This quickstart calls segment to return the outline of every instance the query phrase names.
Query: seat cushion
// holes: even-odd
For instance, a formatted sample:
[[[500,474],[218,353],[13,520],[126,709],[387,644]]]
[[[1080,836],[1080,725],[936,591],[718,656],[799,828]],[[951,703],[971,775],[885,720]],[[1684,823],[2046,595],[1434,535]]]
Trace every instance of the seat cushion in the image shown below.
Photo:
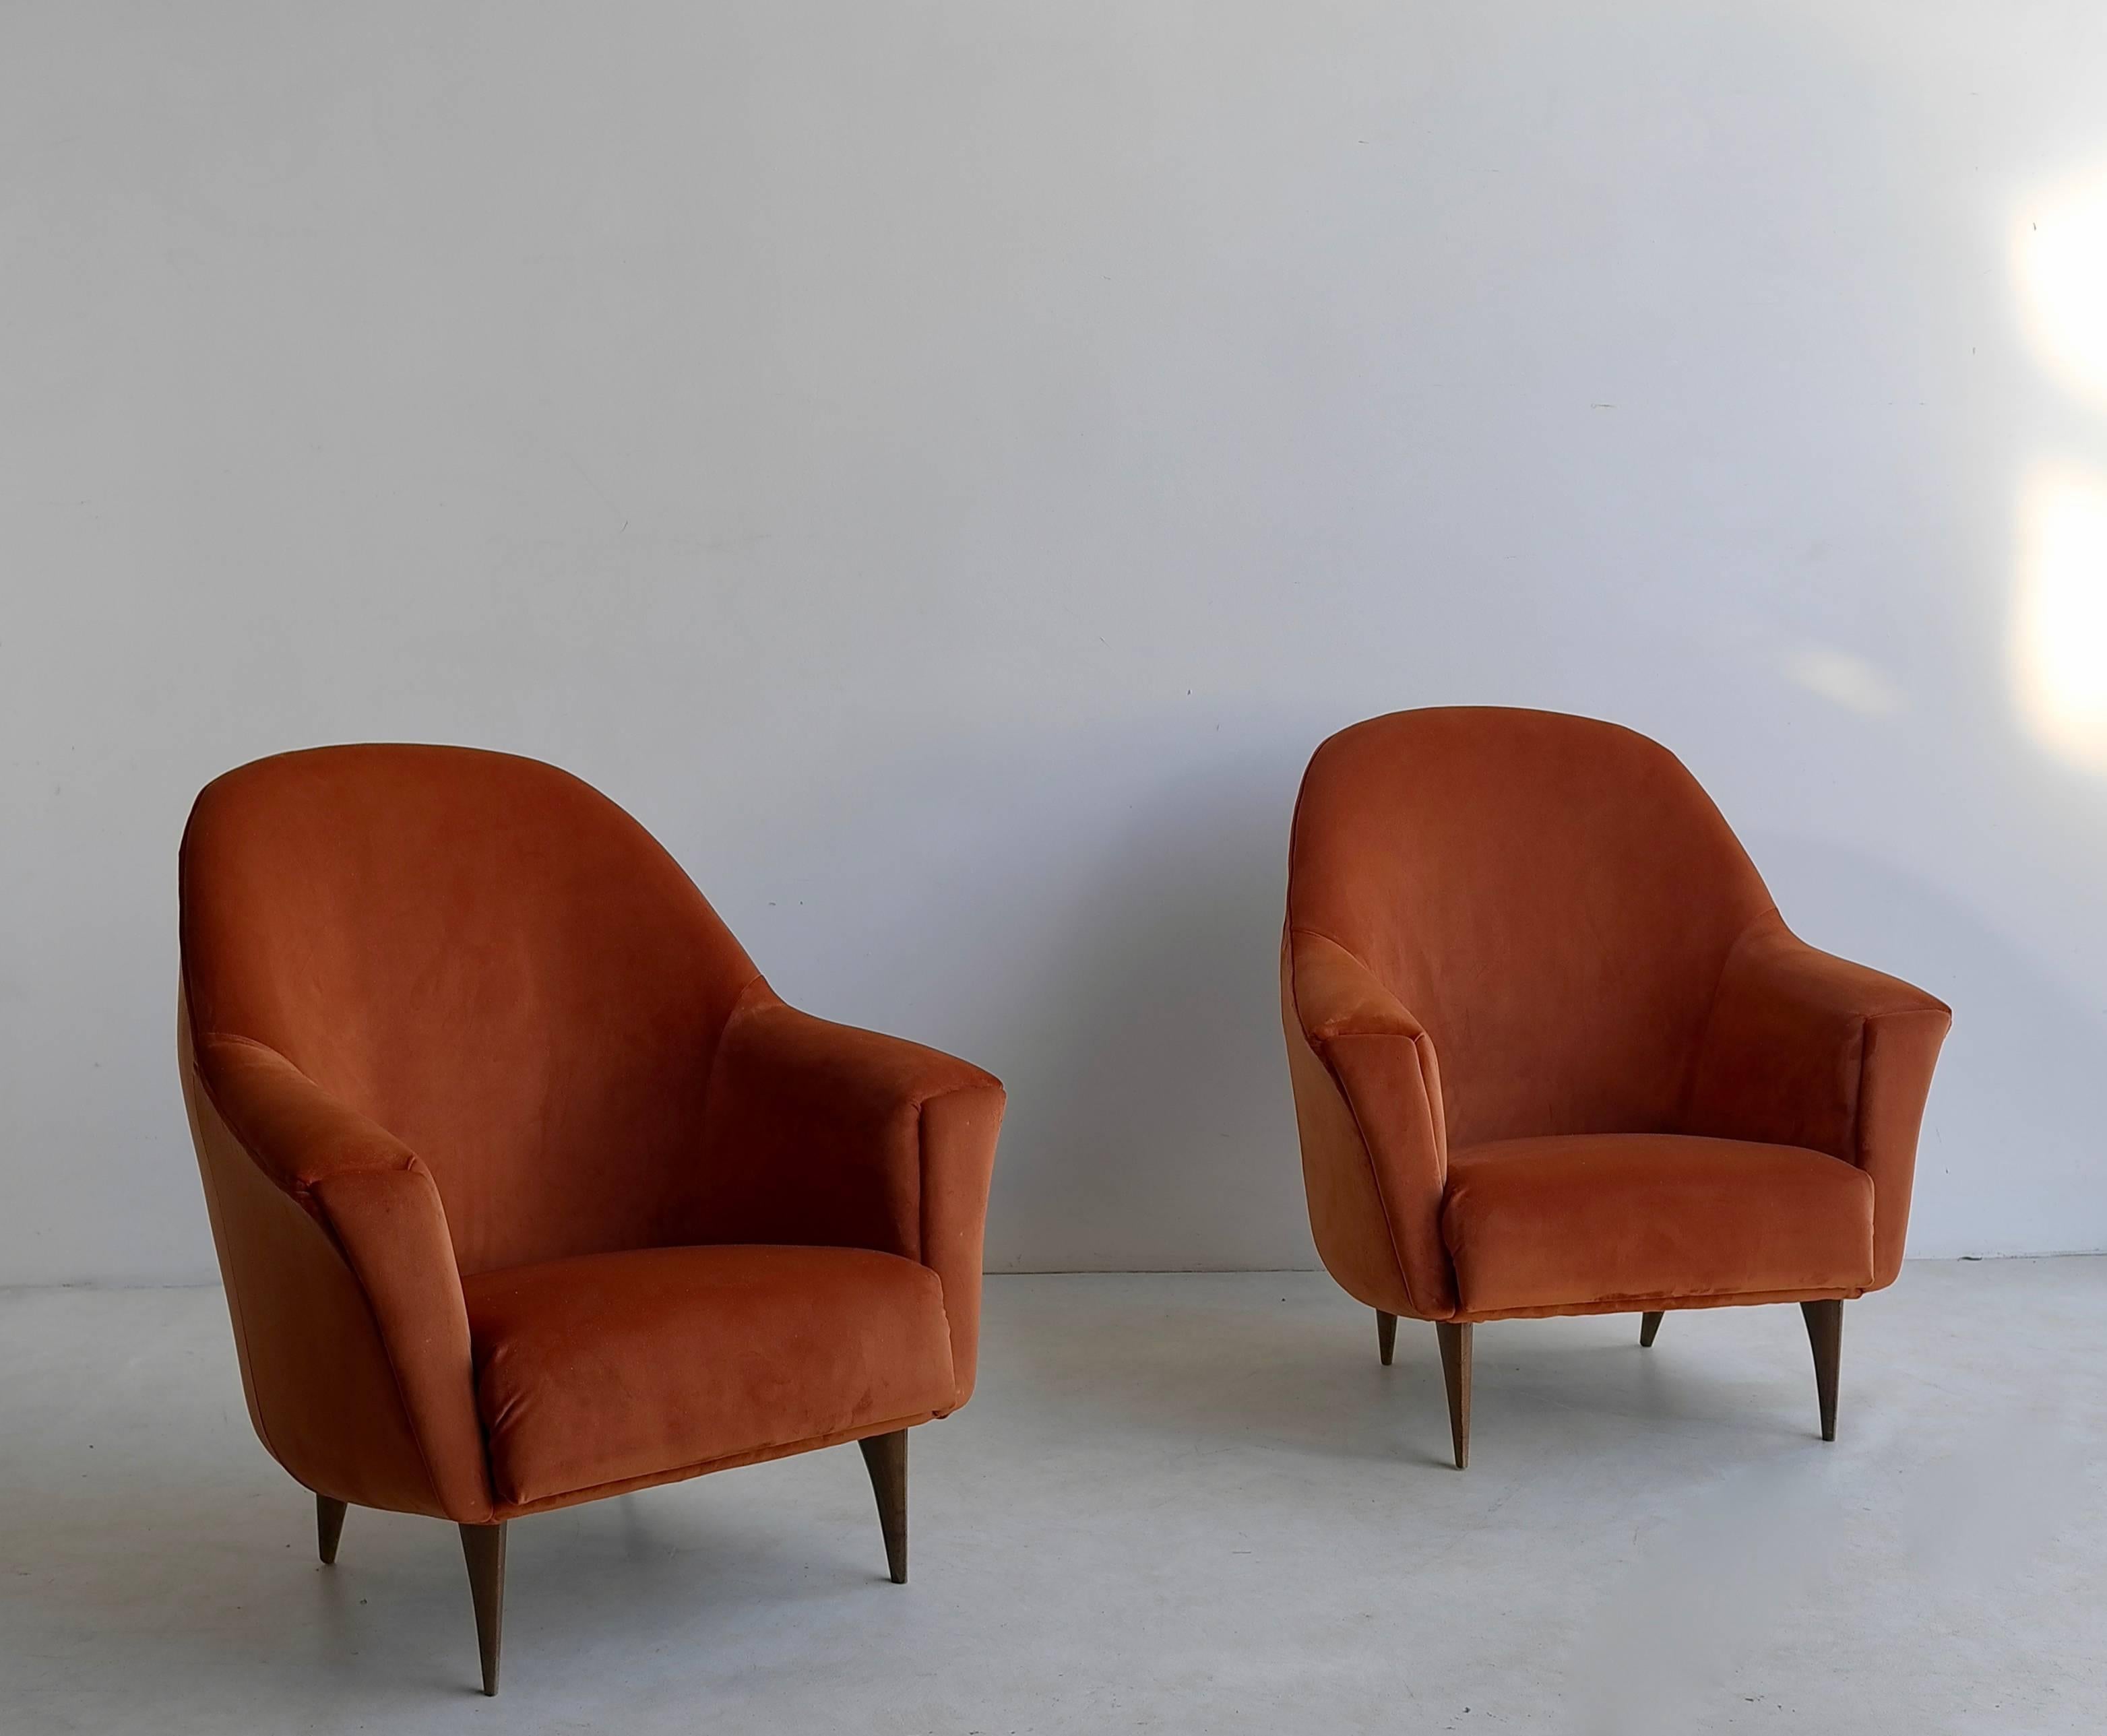
[[[891,1424],[916,1423],[952,1405],[955,1388],[940,1282],[930,1269],[897,1256],[861,1249],[789,1246],[726,1245],[657,1249],[573,1258],[487,1272],[465,1281],[479,1402],[497,1498],[514,1508],[767,1457]]]
[[[1860,1291],[1871,1283],[1872,1182],[1861,1169],[1837,1158],[1799,1147],[1651,1133],[1544,1137],[1490,1142],[1452,1152],[1443,1206],[1443,1235],[1455,1267],[1461,1312],[1467,1316],[1559,1312],[1624,1304]]]

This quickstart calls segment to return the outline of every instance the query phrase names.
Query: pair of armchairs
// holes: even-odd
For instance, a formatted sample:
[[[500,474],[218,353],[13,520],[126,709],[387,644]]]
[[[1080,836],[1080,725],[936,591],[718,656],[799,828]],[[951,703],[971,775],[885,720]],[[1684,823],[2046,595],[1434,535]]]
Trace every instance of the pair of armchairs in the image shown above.
[[[868,1462],[892,1579],[905,1581],[907,1432],[965,1403],[974,1383],[984,1211],[1004,1095],[988,1074],[920,1046],[821,1021],[783,1004],[677,865],[630,817],[577,780],[535,761],[456,748],[357,746],[278,756],[227,774],[198,798],[181,854],[180,1067],[253,1424],[268,1451],[316,1496],[319,1554],[332,1562],[352,1504],[455,1521],[468,1564],[486,1693],[497,1688],[506,1524],[514,1518],[853,1440]],[[1900,1258],[1916,1121],[1946,1010],[1893,980],[1812,953],[1787,935],[1724,823],[1664,750],[1610,726],[1529,712],[1405,713],[1335,737],[1313,762],[1296,820],[1282,982],[1312,1223],[1327,1267],[1377,1315],[1385,1362],[1400,1313],[1438,1325],[1460,1466],[1467,1457],[1471,1325],[1523,1314],[1645,1311],[1737,1303],[1800,1299],[1815,1335],[1825,1437],[1831,1433],[1840,1300],[1892,1281]]]

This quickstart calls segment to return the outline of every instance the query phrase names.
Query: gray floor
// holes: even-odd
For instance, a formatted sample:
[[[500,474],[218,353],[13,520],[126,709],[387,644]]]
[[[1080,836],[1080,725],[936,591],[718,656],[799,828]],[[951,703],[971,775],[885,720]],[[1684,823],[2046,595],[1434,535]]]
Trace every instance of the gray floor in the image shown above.
[[[1480,1328],[1473,1467],[1450,1469],[1433,1331],[1404,1324],[1394,1369],[1377,1366],[1372,1318],[1314,1274],[1018,1278],[991,1281],[984,1379],[970,1408],[914,1437],[913,1582],[891,1586],[859,1455],[845,1448],[534,1519],[513,1527],[504,1695],[478,1696],[466,1584],[450,1527],[354,1510],[335,1569],[313,1560],[311,1505],[250,1438],[217,1291],[0,1291],[0,1732],[579,1731],[873,1732],[1546,1730],[1633,1736],[1718,1731],[2094,1732],[2107,1723],[2106,1492],[2101,1468],[2107,1259],[1912,1265],[1897,1289],[1847,1310],[1841,1439],[1825,1448],[1796,1308],[1671,1315],[1651,1352],[1627,1317]]]

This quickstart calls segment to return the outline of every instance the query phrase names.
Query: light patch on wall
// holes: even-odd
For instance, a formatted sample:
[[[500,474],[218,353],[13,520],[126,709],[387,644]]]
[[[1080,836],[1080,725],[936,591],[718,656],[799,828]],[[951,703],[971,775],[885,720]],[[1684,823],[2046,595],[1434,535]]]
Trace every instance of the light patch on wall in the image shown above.
[[[2061,186],[2023,204],[2015,253],[2024,325],[2028,341],[2062,384],[2107,403],[2107,168]]]
[[[2107,478],[2065,466],[2043,466],[2029,480],[2021,496],[2021,554],[2011,650],[2017,708],[2028,729],[2045,747],[2088,770],[2107,773]]]
[[[1877,667],[1858,656],[1832,645],[1809,644],[1790,653],[1784,661],[1784,673],[1795,683],[1840,706],[1872,717],[1891,715],[1901,710],[1905,702],[1899,689]]]

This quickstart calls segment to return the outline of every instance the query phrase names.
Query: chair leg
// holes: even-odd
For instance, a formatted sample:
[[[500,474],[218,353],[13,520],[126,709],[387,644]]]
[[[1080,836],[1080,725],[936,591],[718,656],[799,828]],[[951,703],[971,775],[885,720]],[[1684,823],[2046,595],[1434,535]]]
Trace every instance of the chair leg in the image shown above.
[[[469,1580],[475,1617],[484,1694],[488,1697],[497,1693],[504,1593],[506,1527],[504,1522],[486,1525],[460,1524],[459,1530]]]
[[[1379,1355],[1381,1365],[1386,1366],[1392,1366],[1398,1317],[1394,1314],[1378,1310],[1376,1313]]]
[[[1843,1320],[1843,1301],[1838,1299],[1804,1302],[1802,1307],[1814,1359],[1822,1438],[1826,1442],[1835,1441]]]
[[[1647,1312],[1642,1313],[1640,1342],[1642,1348],[1651,1348],[1664,1316],[1664,1312]]]
[[[317,1541],[319,1559],[323,1564],[333,1564],[336,1559],[347,1510],[347,1503],[318,1494],[316,1497]]]
[[[1447,1396],[1455,1465],[1459,1470],[1467,1467],[1469,1451],[1471,1383],[1472,1326],[1468,1323],[1435,1322]]]
[[[891,1578],[896,1585],[907,1582],[907,1429],[864,1438],[859,1442],[876,1497]]]

